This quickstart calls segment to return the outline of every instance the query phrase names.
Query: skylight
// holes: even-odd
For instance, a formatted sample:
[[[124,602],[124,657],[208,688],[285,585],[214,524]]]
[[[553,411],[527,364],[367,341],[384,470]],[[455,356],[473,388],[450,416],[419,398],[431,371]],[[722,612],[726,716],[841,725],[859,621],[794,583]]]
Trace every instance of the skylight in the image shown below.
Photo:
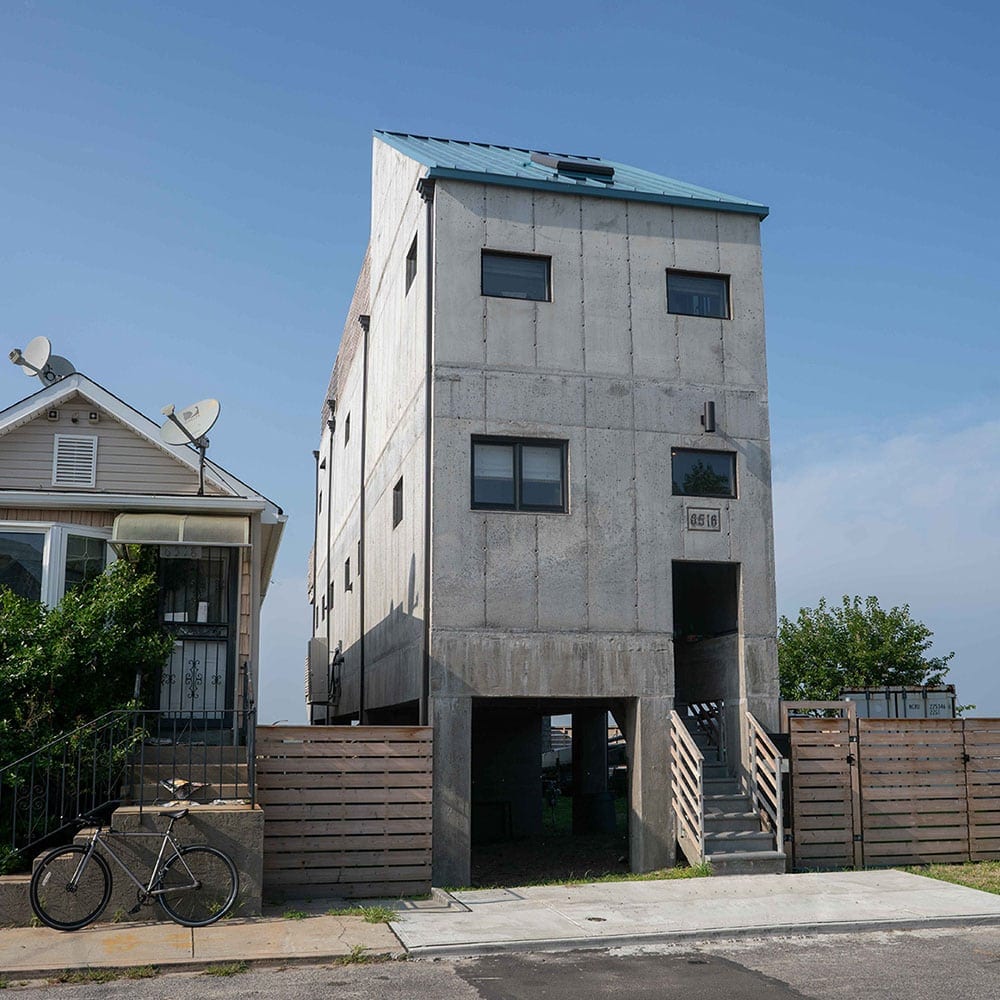
[[[536,152],[531,152],[531,161],[549,167],[559,172],[585,175],[594,177],[603,181],[611,181],[614,176],[614,167],[596,160]]]

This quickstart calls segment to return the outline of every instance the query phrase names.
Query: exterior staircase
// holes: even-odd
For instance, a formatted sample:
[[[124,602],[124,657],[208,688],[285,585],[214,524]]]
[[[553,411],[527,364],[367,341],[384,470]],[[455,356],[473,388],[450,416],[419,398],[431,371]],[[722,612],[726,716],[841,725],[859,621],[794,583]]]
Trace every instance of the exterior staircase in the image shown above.
[[[721,709],[713,716],[702,711],[691,713],[688,706],[682,704],[674,714],[674,734],[672,760],[679,844],[691,864],[710,862],[713,875],[785,873],[786,864],[781,831],[776,837],[774,826],[781,827],[780,764],[776,771],[776,780],[766,778],[760,761],[750,761],[751,785],[756,777],[763,788],[765,810],[760,809],[761,789],[746,788],[734,777],[721,721]],[[776,785],[776,823],[767,806]]]
[[[133,753],[121,794],[124,803],[148,805],[182,802],[209,803],[217,801],[249,801],[251,797],[246,746],[223,745],[207,746],[194,743],[156,746],[146,745]]]

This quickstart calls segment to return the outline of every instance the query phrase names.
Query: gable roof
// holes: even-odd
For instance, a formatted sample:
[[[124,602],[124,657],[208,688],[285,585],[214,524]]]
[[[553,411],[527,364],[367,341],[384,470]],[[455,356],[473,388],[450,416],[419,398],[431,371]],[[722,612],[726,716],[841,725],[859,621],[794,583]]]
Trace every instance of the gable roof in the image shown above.
[[[428,178],[454,179],[568,193],[650,202],[757,215],[762,220],[770,211],[764,205],[704,188],[615,161],[593,156],[582,156],[376,130],[374,136],[406,156],[428,166]],[[587,166],[602,170],[603,176],[587,176]],[[532,152],[551,161],[551,165],[532,159]],[[608,168],[613,168],[613,175],[608,175]]]
[[[158,424],[82,373],[76,372],[30,395],[0,412],[0,438],[37,417],[43,412],[77,396],[81,396],[109,414],[144,440],[197,474],[199,466],[199,456],[192,446],[169,446],[160,439]],[[259,500],[276,515],[281,515],[281,508],[211,460],[206,458],[206,480],[218,487],[225,496],[255,500]]]

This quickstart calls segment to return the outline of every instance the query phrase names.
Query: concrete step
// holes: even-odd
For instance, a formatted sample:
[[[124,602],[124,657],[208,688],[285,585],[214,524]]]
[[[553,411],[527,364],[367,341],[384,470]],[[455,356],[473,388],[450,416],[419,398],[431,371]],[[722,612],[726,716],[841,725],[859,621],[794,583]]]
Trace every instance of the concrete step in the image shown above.
[[[152,764],[177,762],[179,766],[195,768],[207,760],[209,764],[245,764],[247,760],[247,750],[246,746],[186,744],[174,744],[170,745],[145,745],[134,752],[132,759],[134,763]]]
[[[29,894],[30,874],[0,875],[0,926],[28,926],[31,920],[32,914],[29,901]]]
[[[706,856],[706,860],[711,864],[713,876],[728,875],[773,874],[785,874],[787,859],[783,852],[772,851],[730,852]]]
[[[710,811],[706,809],[704,817],[706,833],[737,832],[756,832],[760,830],[760,817],[752,811]]]
[[[706,797],[714,795],[742,795],[742,790],[738,782],[734,779],[730,777],[705,777],[703,792]]]
[[[130,779],[134,784],[138,782],[155,784],[163,780],[187,780],[195,782],[221,784],[243,782],[247,782],[248,768],[247,763],[211,764],[197,764],[189,766],[184,762],[171,763],[146,763],[142,766],[132,765]]]
[[[189,800],[202,803],[209,802],[219,799],[250,799],[248,784],[238,783],[210,783],[201,788],[192,788],[186,791],[182,787],[173,792],[161,784],[152,783],[128,786],[122,790],[124,798],[136,804],[140,802],[149,805],[171,801]]]
[[[751,812],[751,805],[749,797],[742,793],[731,793],[727,794],[704,794],[705,811],[740,812]]]
[[[732,776],[729,772],[727,763],[721,762],[714,762],[706,759],[703,768],[705,781],[719,779],[731,780]]]
[[[761,831],[758,824],[756,829],[740,831],[706,832],[705,843],[705,851],[706,855],[767,851],[771,849],[774,841],[771,834]]]

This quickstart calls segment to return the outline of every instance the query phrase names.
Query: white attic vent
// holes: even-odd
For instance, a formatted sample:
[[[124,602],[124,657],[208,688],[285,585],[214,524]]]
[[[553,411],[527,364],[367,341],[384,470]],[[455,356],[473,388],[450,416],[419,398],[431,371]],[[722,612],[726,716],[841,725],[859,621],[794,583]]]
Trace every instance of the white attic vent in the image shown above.
[[[53,471],[53,486],[95,487],[98,437],[56,434],[54,438]]]

